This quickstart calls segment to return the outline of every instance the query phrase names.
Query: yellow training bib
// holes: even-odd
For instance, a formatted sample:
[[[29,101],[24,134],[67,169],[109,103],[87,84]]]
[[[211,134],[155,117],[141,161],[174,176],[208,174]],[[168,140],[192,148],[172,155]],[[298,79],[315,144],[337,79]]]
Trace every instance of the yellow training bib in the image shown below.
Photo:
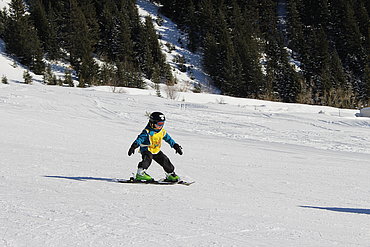
[[[148,149],[152,154],[156,154],[160,152],[162,140],[166,134],[166,132],[163,128],[162,130],[156,133],[155,131],[153,135],[150,134],[154,132],[150,132],[147,130],[149,137],[150,143],[150,147],[149,145]]]

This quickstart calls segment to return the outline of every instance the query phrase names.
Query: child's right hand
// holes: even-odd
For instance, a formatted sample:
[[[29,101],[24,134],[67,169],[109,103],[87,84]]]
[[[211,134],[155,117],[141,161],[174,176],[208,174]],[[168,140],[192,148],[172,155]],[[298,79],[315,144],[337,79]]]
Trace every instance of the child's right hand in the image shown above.
[[[138,146],[136,143],[133,143],[130,148],[128,152],[128,156],[132,156],[130,155],[134,154],[135,150]]]

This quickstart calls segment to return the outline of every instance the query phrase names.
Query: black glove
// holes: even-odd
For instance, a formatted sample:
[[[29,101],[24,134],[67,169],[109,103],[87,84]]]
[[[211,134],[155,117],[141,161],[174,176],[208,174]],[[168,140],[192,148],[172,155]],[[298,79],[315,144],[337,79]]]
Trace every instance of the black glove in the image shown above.
[[[140,146],[139,145],[135,143],[133,143],[130,148],[128,152],[128,156],[132,156],[130,155],[134,154],[136,148]]]
[[[173,148],[177,151],[175,152],[181,155],[183,154],[182,147],[178,144],[176,144],[178,143],[174,144]]]

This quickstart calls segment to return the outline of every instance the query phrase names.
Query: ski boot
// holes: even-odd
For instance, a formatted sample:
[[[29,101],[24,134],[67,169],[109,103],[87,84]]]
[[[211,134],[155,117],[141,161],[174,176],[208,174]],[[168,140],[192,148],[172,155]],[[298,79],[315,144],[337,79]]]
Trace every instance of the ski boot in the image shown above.
[[[165,181],[172,182],[177,182],[181,179],[180,178],[179,176],[174,173],[176,172],[171,172],[173,173],[166,173],[166,177]]]
[[[150,175],[145,172],[147,171],[141,168],[139,168],[136,175],[135,180],[142,181],[152,181],[154,180]]]

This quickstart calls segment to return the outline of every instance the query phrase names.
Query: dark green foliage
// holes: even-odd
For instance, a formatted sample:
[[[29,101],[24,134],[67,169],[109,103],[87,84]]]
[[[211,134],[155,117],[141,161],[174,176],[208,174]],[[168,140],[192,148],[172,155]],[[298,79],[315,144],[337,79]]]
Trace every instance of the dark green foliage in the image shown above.
[[[17,56],[21,62],[29,66],[34,72],[42,73],[44,68],[42,61],[43,56],[52,59],[64,59],[70,62],[79,81],[79,86],[83,87],[95,84],[110,84],[137,87],[143,87],[143,76],[150,78],[154,67],[158,64],[161,82],[173,81],[171,71],[159,47],[158,39],[153,26],[151,18],[144,23],[140,21],[135,0],[52,0],[31,0],[25,1],[30,14],[25,13],[26,7],[21,0],[13,0],[9,15],[4,11],[0,11],[0,37],[4,39],[7,45],[8,51]],[[93,57],[95,57],[111,65],[115,69],[110,69],[114,75],[110,75],[110,80],[106,80],[107,67],[98,67]]]
[[[365,68],[365,72],[364,79],[365,89],[366,95],[362,103],[366,105],[370,105],[370,64],[367,64]]]
[[[8,84],[8,80],[6,76],[4,74],[1,79],[1,82],[4,84]]]
[[[7,45],[7,51],[17,56],[22,63],[30,67],[31,70],[37,74],[41,74],[44,69],[43,56],[43,52],[40,41],[38,37],[36,29],[31,21],[30,16],[26,12],[26,8],[22,0],[12,0],[9,6],[10,8],[4,31],[4,40]]]
[[[46,68],[44,72],[43,79],[44,84],[51,85],[57,85],[57,80],[56,76],[52,73],[51,66],[49,65],[47,66],[46,67]]]
[[[29,71],[27,70],[25,70],[23,74],[24,83],[27,84],[31,84],[33,79]]]
[[[4,36],[5,26],[7,18],[6,11],[4,10],[0,10],[0,38],[3,38]]]
[[[74,87],[74,85],[71,72],[70,70],[66,70],[65,73],[64,81],[63,82],[64,84],[69,86],[70,87]]]
[[[369,21],[369,1],[363,0],[288,0],[284,1],[264,0],[204,0],[200,1],[160,0],[163,5],[162,12],[176,21],[189,35],[189,46],[194,50],[204,50],[204,67],[215,82],[225,94],[247,97],[265,98],[290,102],[295,102],[304,95],[304,102],[333,105],[344,107],[356,107],[357,103],[369,102],[369,77],[368,73],[370,48]],[[286,29],[277,26],[278,6],[280,2],[286,3]],[[288,60],[292,58],[300,62],[300,72],[295,71]],[[287,47],[293,52],[287,52]],[[306,99],[311,96],[311,100]]]
[[[31,17],[36,28],[39,37],[43,47],[45,51],[51,59],[56,59],[60,57],[60,51],[58,46],[56,29],[56,25],[54,21],[54,16],[52,11],[48,15],[41,1],[42,0],[31,0],[30,3],[30,7]]]
[[[249,97],[276,100],[287,102],[300,102],[349,107],[369,104],[370,96],[369,68],[370,64],[369,1],[364,0],[191,0],[155,0],[163,6],[159,12],[173,19],[188,37],[188,48],[203,54],[203,64],[206,71],[224,94],[242,97]],[[22,0],[12,0],[9,12],[0,11],[0,36],[6,43],[8,51],[16,56],[35,73],[42,73],[45,68],[41,58],[64,59],[70,62],[79,81],[79,86],[100,85],[143,87],[143,77],[149,78],[157,84],[164,83],[172,86],[175,81],[159,45],[158,38],[152,19],[148,16],[143,22],[139,17],[135,0],[28,0],[29,7],[27,12]],[[285,25],[279,18],[279,3],[286,3]],[[292,59],[299,63],[300,71],[295,71],[292,65]],[[104,61],[106,65],[98,67],[94,58]],[[187,67],[178,59],[178,63],[182,71],[186,71]],[[157,24],[162,24],[163,19],[158,18]]]

